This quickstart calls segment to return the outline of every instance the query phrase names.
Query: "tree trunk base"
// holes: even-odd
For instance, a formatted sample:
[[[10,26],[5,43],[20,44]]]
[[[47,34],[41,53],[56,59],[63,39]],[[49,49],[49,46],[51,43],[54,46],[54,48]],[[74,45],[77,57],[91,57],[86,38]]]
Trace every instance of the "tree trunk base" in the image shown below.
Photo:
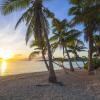
[[[75,71],[74,68],[71,68],[70,71],[73,72]]]
[[[88,71],[88,75],[95,75],[95,72],[93,71]]]
[[[56,77],[52,76],[49,76],[49,82],[52,83],[57,83],[57,81]]]

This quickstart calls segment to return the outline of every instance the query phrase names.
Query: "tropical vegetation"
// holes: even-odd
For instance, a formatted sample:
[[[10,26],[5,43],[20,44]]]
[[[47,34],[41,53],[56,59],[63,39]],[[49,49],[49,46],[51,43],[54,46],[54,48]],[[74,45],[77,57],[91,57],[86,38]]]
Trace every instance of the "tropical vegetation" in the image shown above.
[[[2,12],[5,16],[6,15],[13,12],[14,11],[19,10],[23,8],[24,10],[26,7],[26,10],[22,15],[20,19],[18,21],[16,25],[16,27],[23,21],[27,22],[26,23],[27,28],[26,37],[26,44],[32,35],[33,35],[35,40],[35,41],[39,41],[36,43],[38,43],[38,47],[42,49],[43,49],[41,42],[42,43],[45,39],[46,43],[46,46],[48,51],[49,67],[49,81],[52,82],[56,82],[56,77],[53,66],[52,59],[52,55],[51,48],[48,36],[49,32],[49,27],[47,18],[48,16],[52,17],[53,16],[52,13],[50,13],[48,9],[43,6],[43,1],[41,0],[34,0],[36,1],[30,0],[5,0],[4,2],[3,0],[2,8]]]
[[[1,6],[1,11],[3,15],[7,15],[16,11],[23,9],[24,13],[22,14],[15,27],[16,29],[20,24],[20,23],[24,21],[27,28],[26,34],[26,38],[25,39],[27,44],[32,37],[32,40],[29,46],[34,48],[33,52],[29,55],[29,59],[31,59],[36,56],[34,55],[41,54],[44,62],[49,73],[49,82],[56,83],[57,81],[53,63],[56,63],[56,58],[54,54],[59,48],[61,52],[62,51],[63,58],[57,58],[63,63],[65,61],[69,62],[70,70],[70,71],[74,71],[73,60],[71,59],[75,59],[74,60],[78,66],[80,69],[80,67],[77,62],[77,61],[81,60],[83,63],[85,67],[83,68],[88,69],[89,74],[93,73],[96,68],[100,67],[99,58],[100,60],[100,0],[69,0],[69,2],[71,6],[69,10],[69,16],[73,16],[71,20],[66,19],[60,20],[56,17],[55,16],[54,12],[52,12],[42,4],[46,1],[44,0],[3,0]],[[79,52],[85,52],[83,51],[88,52],[88,57],[82,57]],[[80,31],[75,27],[80,24],[83,25],[83,29]],[[80,38],[84,32],[84,40],[88,43],[88,47]],[[50,34],[50,30],[52,30],[52,34]],[[51,22],[52,23],[49,23],[49,18]],[[52,28],[48,25],[51,24]],[[88,60],[86,62],[84,58]],[[60,66],[62,65],[57,64]],[[63,68],[65,68],[64,65]]]
[[[99,29],[100,29],[99,27],[100,23],[100,0],[94,0],[96,1],[92,0],[70,0],[70,2],[72,5],[72,6],[69,11],[69,15],[73,15],[74,17],[72,18],[72,22],[70,22],[74,25],[79,24],[83,24],[84,26],[83,31],[85,34],[85,38],[89,43],[88,63],[88,69],[89,73],[93,72],[94,68],[93,61],[92,56],[93,58],[93,42],[94,44],[93,34],[94,34],[99,31],[100,31]]]

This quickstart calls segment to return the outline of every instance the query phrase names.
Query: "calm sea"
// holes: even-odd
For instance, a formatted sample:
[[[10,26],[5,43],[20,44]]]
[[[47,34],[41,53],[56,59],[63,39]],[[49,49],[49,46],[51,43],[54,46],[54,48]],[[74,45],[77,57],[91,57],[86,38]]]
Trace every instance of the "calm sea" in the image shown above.
[[[20,74],[25,73],[36,72],[47,71],[47,70],[44,63],[41,61],[15,61],[17,62],[13,61],[14,62],[8,61],[10,62],[4,61],[0,61],[0,76],[11,75]],[[57,70],[62,69],[60,68],[56,65],[54,63],[54,67],[56,71]],[[69,66],[68,62],[64,62],[65,67],[69,68]],[[79,66],[82,67],[83,67],[83,63],[82,62],[78,62]],[[78,67],[74,61],[73,64],[75,68]]]

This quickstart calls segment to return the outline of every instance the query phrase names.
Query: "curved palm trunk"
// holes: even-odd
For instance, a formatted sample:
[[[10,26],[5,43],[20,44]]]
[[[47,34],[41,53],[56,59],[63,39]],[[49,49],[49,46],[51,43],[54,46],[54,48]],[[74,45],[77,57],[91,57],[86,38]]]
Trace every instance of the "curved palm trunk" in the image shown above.
[[[74,59],[76,63],[76,64],[78,67],[78,68],[82,69],[81,68],[77,61],[77,57],[79,57],[79,56],[76,51],[74,51],[74,55],[75,59]]]
[[[66,67],[65,69],[63,62],[62,65],[63,66],[61,66],[66,74],[68,74],[67,70],[66,72]]]
[[[44,52],[42,50],[42,56],[47,69],[49,72],[49,67],[46,59],[45,56]]]
[[[65,47],[66,52],[68,59],[70,67],[70,71],[74,71],[74,70],[71,59],[69,53],[67,49],[67,47]]]
[[[98,55],[100,58],[100,46],[98,46]]]
[[[94,38],[94,42],[96,49],[96,60],[98,58],[99,50],[95,40]]]
[[[65,71],[68,69],[64,67],[63,62],[62,65],[59,64],[53,61],[53,63],[62,68],[63,68],[64,72],[67,73],[69,72]]]
[[[79,66],[77,67],[81,69],[80,65],[78,64],[77,59],[75,59],[76,65]]]
[[[51,48],[48,37],[47,33],[48,33],[46,29],[47,27],[44,25],[48,25],[46,24],[45,24],[43,20],[40,19],[44,18],[45,21],[45,18],[43,14],[43,13],[42,9],[43,11],[42,6],[42,0],[35,0],[34,6],[35,5],[34,9],[34,13],[36,18],[35,23],[36,23],[35,26],[34,30],[35,28],[35,33],[38,33],[38,37],[40,46],[41,46],[41,41],[42,43],[41,39],[42,35],[41,35],[43,32],[44,30],[44,35],[46,36],[44,36],[46,40],[46,43],[48,52],[49,66],[49,82],[55,83],[57,80],[56,81],[56,76],[54,70],[52,62],[52,57]],[[44,26],[45,28],[42,27],[43,24]],[[44,23],[41,22],[42,20],[43,22]]]
[[[48,53],[49,65],[49,82],[54,83],[58,82],[57,81],[55,73],[53,66],[52,59],[51,47],[49,41],[48,36],[45,32],[45,36],[47,44]]]
[[[89,74],[92,74],[94,70],[93,61],[92,57],[93,51],[93,35],[90,33],[88,37],[89,41],[89,50],[88,54],[89,52],[88,57],[89,57],[88,64],[88,70]]]
[[[83,58],[82,59],[83,65],[85,65],[85,62]]]

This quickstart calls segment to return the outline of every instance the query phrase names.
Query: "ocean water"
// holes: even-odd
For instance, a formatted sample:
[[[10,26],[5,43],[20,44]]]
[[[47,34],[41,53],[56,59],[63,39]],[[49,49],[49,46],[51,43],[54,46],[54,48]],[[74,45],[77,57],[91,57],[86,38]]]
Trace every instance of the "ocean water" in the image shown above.
[[[13,62],[9,61],[0,61],[0,76],[12,75],[25,73],[38,72],[47,71],[46,67],[45,66],[44,62],[40,61],[11,61]],[[57,70],[62,69],[60,67],[54,64],[54,69]],[[64,66],[68,68],[69,68],[69,63],[68,62],[64,62]],[[77,68],[78,67],[76,63],[74,61],[73,64],[74,68]],[[79,66],[82,67],[83,67],[83,63],[82,62],[78,62]]]

